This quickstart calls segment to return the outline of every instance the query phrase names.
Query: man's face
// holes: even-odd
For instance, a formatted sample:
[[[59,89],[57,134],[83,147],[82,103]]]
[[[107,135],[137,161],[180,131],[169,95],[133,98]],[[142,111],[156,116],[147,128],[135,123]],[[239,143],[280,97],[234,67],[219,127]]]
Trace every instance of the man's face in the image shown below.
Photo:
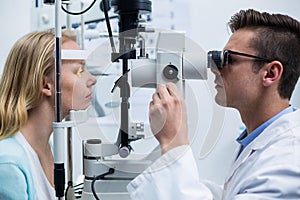
[[[258,73],[254,73],[253,68],[253,58],[246,57],[237,55],[230,55],[231,61],[220,70],[216,68],[212,68],[212,71],[215,75],[215,81],[217,93],[215,97],[215,101],[222,106],[231,107],[239,109],[247,106],[251,106],[257,98],[259,94],[260,81]],[[242,29],[234,32],[225,46],[224,50],[226,49],[234,51],[254,55],[258,55],[249,45],[251,39],[255,36],[255,32],[248,30]]]

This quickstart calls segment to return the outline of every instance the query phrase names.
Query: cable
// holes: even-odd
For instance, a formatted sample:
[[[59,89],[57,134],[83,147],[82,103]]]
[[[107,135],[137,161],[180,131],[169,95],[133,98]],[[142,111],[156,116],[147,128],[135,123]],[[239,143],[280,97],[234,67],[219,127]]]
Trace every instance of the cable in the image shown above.
[[[92,23],[97,23],[102,22],[106,20],[105,18],[102,18],[98,19],[87,21],[84,22],[85,25]],[[109,19],[115,19],[119,17],[120,16],[115,15],[114,16],[110,16]],[[66,29],[66,26],[62,26],[62,29]],[[78,24],[79,27],[80,23],[72,23],[74,24]]]
[[[83,191],[78,191],[76,190],[81,190],[84,188],[82,187],[78,187],[83,185],[83,183],[80,183],[74,186],[71,185],[73,185],[72,181],[68,181],[68,185],[65,192],[65,200],[67,200],[69,188],[70,190],[71,186],[74,190],[74,193],[76,193],[80,195],[82,192]]]
[[[70,187],[69,183],[68,185],[65,192],[65,200],[67,200],[67,195],[68,197],[67,193],[68,195],[68,191]]]
[[[93,23],[102,22],[106,20],[106,18],[102,18],[98,19],[89,21],[86,21],[85,24]],[[117,15],[113,15],[115,16],[109,16],[109,19],[115,19],[120,17]]]
[[[105,19],[109,35],[110,42],[113,54],[114,53],[116,53],[116,49],[114,44],[112,32],[110,23],[108,14],[107,1],[108,0],[103,0],[103,4]]]
[[[66,185],[68,185],[65,192],[65,200],[67,200],[68,192],[70,188],[71,186],[72,188],[72,183],[73,185],[72,181],[68,181],[68,184]]]
[[[103,174],[99,175],[95,177],[94,178],[91,184],[91,187],[93,195],[94,196],[96,200],[100,200],[98,196],[97,195],[96,191],[95,190],[95,181],[101,179],[103,179],[106,175],[113,174],[115,170],[112,168],[110,168],[109,171]]]
[[[83,14],[92,8],[92,7],[96,2],[98,0],[94,0],[89,7],[82,11],[75,13],[77,12],[72,12],[67,10],[62,6],[61,5],[61,9],[68,14],[73,15],[79,15]]]

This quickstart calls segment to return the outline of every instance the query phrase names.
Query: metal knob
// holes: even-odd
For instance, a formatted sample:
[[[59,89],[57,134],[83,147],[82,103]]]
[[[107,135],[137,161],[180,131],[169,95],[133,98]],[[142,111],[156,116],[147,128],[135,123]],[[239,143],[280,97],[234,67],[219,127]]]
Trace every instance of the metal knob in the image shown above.
[[[177,67],[171,64],[169,64],[164,68],[163,73],[165,77],[166,78],[171,80],[176,79],[178,75],[178,71]]]
[[[120,157],[125,158],[129,155],[130,151],[128,147],[124,146],[119,149],[119,153]]]

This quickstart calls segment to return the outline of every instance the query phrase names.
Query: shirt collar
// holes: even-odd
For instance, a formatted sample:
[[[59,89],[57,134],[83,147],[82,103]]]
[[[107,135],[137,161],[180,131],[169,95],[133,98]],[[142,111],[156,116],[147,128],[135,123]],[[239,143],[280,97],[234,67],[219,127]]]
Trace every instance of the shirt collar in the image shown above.
[[[284,115],[285,114],[290,113],[296,110],[296,109],[290,106],[288,107],[277,114],[265,122],[249,134],[247,136],[247,132],[246,128],[236,140],[240,145],[241,143],[241,149],[243,149],[248,145],[258,136],[263,132],[265,128],[266,128],[272,123],[280,117]]]

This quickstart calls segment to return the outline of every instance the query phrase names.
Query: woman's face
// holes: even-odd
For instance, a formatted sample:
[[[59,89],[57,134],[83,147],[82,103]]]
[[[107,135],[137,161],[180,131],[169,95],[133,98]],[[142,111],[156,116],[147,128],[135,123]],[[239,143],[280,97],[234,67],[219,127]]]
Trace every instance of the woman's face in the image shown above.
[[[62,98],[63,116],[66,116],[70,110],[83,110],[90,106],[92,101],[92,87],[96,82],[96,78],[87,71],[84,60],[62,60],[62,85],[61,89],[62,91]],[[80,48],[75,41],[68,40],[62,44],[62,49],[80,50]]]

